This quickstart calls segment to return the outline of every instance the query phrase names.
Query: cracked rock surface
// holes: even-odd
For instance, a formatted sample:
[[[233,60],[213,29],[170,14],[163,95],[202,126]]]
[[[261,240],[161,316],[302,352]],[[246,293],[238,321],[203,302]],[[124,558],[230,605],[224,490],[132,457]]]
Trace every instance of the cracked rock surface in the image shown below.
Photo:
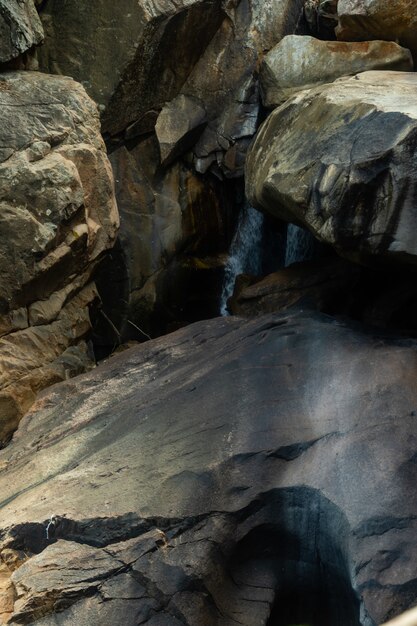
[[[14,59],[34,46],[42,42],[44,35],[43,28],[35,7],[33,0],[0,0],[0,63],[4,63]]]
[[[92,367],[84,336],[91,330],[89,307],[98,298],[92,273],[102,253],[113,245],[118,225],[118,216],[113,186],[113,178],[100,131],[100,124],[96,107],[79,84],[70,79],[31,72],[9,72],[0,75],[0,109],[2,116],[0,133],[0,445],[8,438],[40,389]]]
[[[47,390],[23,419],[9,446],[0,452],[1,527],[0,532],[0,615],[3,623],[53,625],[146,624],[150,626],[211,626],[293,624],[372,626],[412,605],[417,589],[415,531],[417,517],[416,480],[417,343],[359,331],[325,316],[295,312],[288,315],[269,315],[249,321],[231,317],[201,322],[113,357],[93,371]]]

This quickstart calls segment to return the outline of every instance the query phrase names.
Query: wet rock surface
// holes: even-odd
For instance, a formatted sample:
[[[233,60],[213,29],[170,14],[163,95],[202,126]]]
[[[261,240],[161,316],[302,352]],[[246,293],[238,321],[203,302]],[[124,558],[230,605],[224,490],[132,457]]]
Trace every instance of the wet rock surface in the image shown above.
[[[306,227],[319,239],[334,246],[338,252],[356,261],[386,260],[416,263],[417,251],[414,235],[415,211],[417,112],[417,75],[412,72],[368,72],[299,94],[271,114],[261,128],[251,148],[246,167],[246,188],[249,199],[255,206],[280,218]]]
[[[379,623],[411,605],[415,596],[415,447],[417,344],[363,332],[324,316],[294,313],[288,316],[272,315],[247,322],[233,317],[203,322],[115,356],[92,372],[49,389],[23,419],[11,445],[0,453],[1,545],[0,610],[14,623],[51,625],[89,623],[228,625],[238,622],[250,626],[273,624],[359,625]]]
[[[35,398],[38,391],[48,385],[83,371],[92,365],[85,338],[91,329],[89,307],[99,298],[91,274],[103,252],[113,244],[117,232],[118,218],[114,195],[112,174],[100,133],[99,121],[96,108],[81,86],[70,79],[29,72],[10,72],[0,75],[0,106],[3,121],[0,131],[0,399],[0,441],[4,441],[13,430],[19,418]]]

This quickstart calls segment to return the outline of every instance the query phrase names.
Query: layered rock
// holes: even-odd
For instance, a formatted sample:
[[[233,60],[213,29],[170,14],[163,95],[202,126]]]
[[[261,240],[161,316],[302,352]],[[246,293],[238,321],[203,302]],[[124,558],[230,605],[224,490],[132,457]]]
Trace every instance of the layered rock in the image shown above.
[[[85,622],[92,626],[105,623],[228,626],[238,621],[248,626],[265,626],[281,619],[288,624],[315,623],[325,626],[377,624],[409,607],[415,600],[416,563],[415,432],[417,401],[415,382],[417,364],[415,343],[357,331],[326,316],[267,316],[250,322],[228,317],[200,323],[118,355],[90,373],[57,386],[42,396],[20,425],[11,445],[0,453],[1,527],[0,612],[14,623],[53,626]]]
[[[101,254],[114,243],[118,222],[111,170],[100,134],[100,126],[96,108],[81,86],[69,79],[28,72],[11,72],[0,76],[0,107],[3,123],[0,130],[0,387],[0,442],[12,431],[21,415],[30,405],[40,388],[84,370],[91,362],[84,339],[91,327],[88,308],[98,297],[91,279],[92,272]]]
[[[336,32],[338,39],[349,41],[375,39],[397,40],[403,45],[411,49],[416,60],[417,50],[417,15],[415,9],[414,0],[358,0],[339,0],[337,9],[339,22]]]
[[[412,73],[388,72],[365,72],[354,77],[302,93],[274,111],[263,125],[251,149],[247,163],[247,193],[253,205],[280,218],[306,226],[321,240],[331,244],[342,254],[359,261],[387,258],[415,263],[417,254],[415,236],[417,109],[417,75]]]
[[[32,0],[0,0],[0,63],[6,63],[14,59],[42,42],[44,37],[43,28],[34,4]]]
[[[283,103],[290,97],[304,89],[308,89],[326,83],[332,82],[341,77],[369,70],[391,70],[410,71],[414,68],[411,53],[393,42],[377,41],[351,43],[328,41],[324,41],[308,36],[288,35],[264,57],[261,67],[260,77],[264,103],[266,107],[273,108]]]

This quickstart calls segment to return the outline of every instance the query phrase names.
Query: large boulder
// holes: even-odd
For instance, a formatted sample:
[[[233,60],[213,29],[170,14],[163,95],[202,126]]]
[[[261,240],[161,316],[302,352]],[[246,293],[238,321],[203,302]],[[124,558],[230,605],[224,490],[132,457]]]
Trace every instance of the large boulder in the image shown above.
[[[387,258],[412,263],[417,262],[417,243],[414,235],[417,221],[416,203],[417,167],[417,73],[376,72],[368,72],[299,94],[271,114],[260,130],[250,152],[247,163],[247,195],[255,206],[280,218],[309,228],[317,238],[332,245],[342,254],[359,261]]]
[[[0,137],[0,441],[4,441],[16,425],[17,420],[33,401],[39,389],[83,370],[92,364],[84,339],[90,330],[89,307],[97,298],[97,292],[91,280],[92,272],[103,252],[113,244],[118,224],[118,216],[113,187],[113,178],[100,132],[100,125],[96,107],[79,84],[70,79],[29,72],[11,72],[0,76],[0,108],[2,115]]]
[[[375,39],[397,40],[403,45],[411,49],[415,58],[417,54],[417,16],[414,0],[339,0],[337,10],[339,23],[336,32],[338,39],[352,41]]]
[[[119,355],[87,374],[52,388],[37,401],[7,448],[0,452],[1,529],[0,612],[11,623],[45,626],[90,624],[221,626],[261,626],[278,623],[330,626],[372,626],[410,606],[416,600],[416,450],[417,372],[416,343],[362,332],[327,317],[294,314],[267,316],[250,322],[231,317],[202,322]]]
[[[318,85],[331,82],[343,76],[351,75],[368,70],[391,70],[410,71],[414,68],[410,51],[392,42],[376,41],[352,43],[329,41],[324,41],[308,36],[289,35],[276,45],[264,58],[261,66],[260,77],[264,103],[266,107],[273,108],[280,105],[291,96],[304,89],[308,89]]]
[[[34,46],[42,42],[44,35],[42,25],[35,7],[33,0],[0,0],[0,63],[6,63],[12,60],[31,49]]]

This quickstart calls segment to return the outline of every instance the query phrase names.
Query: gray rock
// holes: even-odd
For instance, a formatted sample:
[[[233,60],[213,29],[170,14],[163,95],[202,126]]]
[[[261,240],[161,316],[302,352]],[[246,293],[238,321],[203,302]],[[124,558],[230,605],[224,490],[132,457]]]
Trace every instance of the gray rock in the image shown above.
[[[42,25],[35,7],[33,0],[0,0],[0,63],[4,63],[14,59],[34,46],[39,44],[43,41],[44,35]]]
[[[162,110],[156,122],[155,131],[159,142],[162,164],[166,165],[173,161],[194,144],[201,133],[207,121],[207,115],[205,109],[198,101],[193,98],[182,95],[179,95],[166,105]]]
[[[357,261],[383,258],[415,263],[417,259],[415,232],[417,216],[415,209],[417,118],[417,75],[413,73],[393,72],[366,72],[349,79],[343,79],[329,85],[301,93],[273,112],[261,128],[251,149],[247,163],[247,193],[253,205],[280,218],[309,228],[317,238],[334,246],[340,253]]]
[[[150,3],[145,0],[120,0],[116,9],[112,0],[99,0],[94,3],[80,3],[76,0],[68,0],[62,5],[51,0],[47,0],[42,10],[41,15],[47,36],[45,45],[39,53],[40,66],[43,71],[69,75],[81,82],[92,97],[105,110],[103,114],[103,130],[112,134],[123,132],[127,126],[138,121],[151,109],[159,107],[176,96],[197,61],[224,18],[220,0],[181,0],[175,3],[165,0]]]
[[[388,70],[413,71],[413,60],[409,51],[393,42],[378,41],[351,43],[328,41],[324,41],[308,36],[289,35],[283,39],[264,57],[261,67],[260,76],[264,105],[269,108],[273,108],[282,104],[291,96],[304,89],[308,89],[321,84],[332,82],[341,77],[354,74],[368,70]]]
[[[136,623],[200,626],[230,626],[237,621],[247,626],[264,626],[282,616],[289,623],[318,623],[323,626],[375,624],[409,607],[415,599],[417,502],[415,494],[416,416],[416,342],[362,332],[324,316],[293,313],[288,316],[274,315],[246,321],[231,317],[203,322],[122,353],[88,374],[56,386],[41,396],[22,422],[9,447],[0,451],[1,533],[0,611],[14,623],[53,625]]]
[[[117,230],[118,216],[113,187],[113,179],[100,132],[100,125],[96,108],[81,86],[71,79],[32,72],[11,72],[0,75],[0,107],[3,121],[0,132],[0,438],[3,442],[14,429],[19,418],[35,398],[37,391],[52,383],[78,373],[92,366],[84,339],[91,328],[88,307],[99,297],[90,277],[102,253],[113,244]]]

